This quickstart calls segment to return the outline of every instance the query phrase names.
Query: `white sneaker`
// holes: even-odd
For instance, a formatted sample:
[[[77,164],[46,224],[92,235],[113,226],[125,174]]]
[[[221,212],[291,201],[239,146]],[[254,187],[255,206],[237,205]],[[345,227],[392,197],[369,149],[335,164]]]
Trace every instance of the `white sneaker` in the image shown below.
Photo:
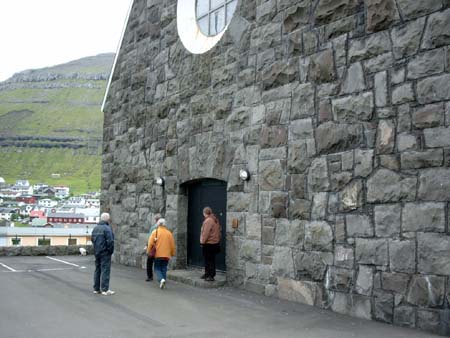
[[[103,290],[102,295],[107,296],[109,296],[115,294],[115,292],[111,290],[106,290],[108,291],[104,291]]]
[[[160,284],[160,289],[164,289],[166,284],[166,283],[165,279],[161,279]]]
[[[94,290],[93,293],[95,294],[99,294],[102,292],[100,291]]]

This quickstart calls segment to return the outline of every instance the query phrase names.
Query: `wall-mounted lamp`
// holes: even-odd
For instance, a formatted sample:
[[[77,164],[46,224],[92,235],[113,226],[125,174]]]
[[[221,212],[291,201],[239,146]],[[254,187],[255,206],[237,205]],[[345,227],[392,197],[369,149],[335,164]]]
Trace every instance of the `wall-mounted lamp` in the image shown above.
[[[250,179],[250,175],[248,171],[243,169],[241,171],[240,169],[239,175],[241,180],[246,181]]]
[[[163,186],[164,184],[164,179],[162,177],[158,177],[155,179],[155,183],[160,186]]]

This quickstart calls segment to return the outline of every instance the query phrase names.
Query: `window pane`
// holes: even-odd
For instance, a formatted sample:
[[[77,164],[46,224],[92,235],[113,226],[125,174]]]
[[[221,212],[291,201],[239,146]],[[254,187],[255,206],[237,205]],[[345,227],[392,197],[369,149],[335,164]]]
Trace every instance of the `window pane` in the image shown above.
[[[200,28],[200,31],[205,35],[209,35],[208,26],[208,20],[209,22],[208,16],[207,16],[203,18],[199,20],[198,19],[198,24]]]
[[[225,27],[225,9],[226,8],[222,7],[221,8],[211,13],[210,18],[210,35],[216,35],[222,31]]]
[[[38,239],[38,244],[39,246],[43,246],[50,245],[50,239]]]
[[[209,0],[197,0],[197,17],[203,16],[204,15],[208,13],[209,9]]]
[[[211,0],[211,10],[213,10],[219,7],[224,5],[225,1],[226,0]]]
[[[235,11],[237,4],[237,0],[235,0],[227,4],[227,14],[226,19],[228,24],[230,22],[233,15]]]

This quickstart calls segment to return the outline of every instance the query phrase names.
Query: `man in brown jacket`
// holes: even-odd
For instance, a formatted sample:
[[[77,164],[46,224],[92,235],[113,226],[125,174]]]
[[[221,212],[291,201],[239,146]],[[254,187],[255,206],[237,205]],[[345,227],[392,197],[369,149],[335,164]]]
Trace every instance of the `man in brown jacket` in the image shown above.
[[[202,225],[201,232],[200,241],[203,251],[205,271],[204,275],[201,277],[208,281],[213,281],[216,274],[216,265],[215,258],[216,254],[220,252],[221,227],[217,217],[213,213],[211,207],[205,207],[203,211],[204,221]]]

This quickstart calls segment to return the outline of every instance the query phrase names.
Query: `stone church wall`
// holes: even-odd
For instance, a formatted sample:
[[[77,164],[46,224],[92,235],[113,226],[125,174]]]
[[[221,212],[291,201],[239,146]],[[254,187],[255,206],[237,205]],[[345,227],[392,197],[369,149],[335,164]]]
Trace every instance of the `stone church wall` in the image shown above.
[[[264,294],[330,309],[340,313],[449,335],[450,263],[450,231],[448,221],[450,191],[450,0],[240,0],[231,24],[219,44],[205,54],[193,55],[185,49],[177,35],[176,0],[135,0],[113,76],[105,108],[102,186],[103,209],[111,209],[113,221],[118,224],[116,261],[124,264],[142,265],[142,251],[153,214],[162,211],[175,235],[178,247],[174,267],[186,267],[187,207],[185,183],[200,178],[216,178],[227,182],[227,277],[230,284]],[[238,178],[240,169],[247,169],[252,177],[245,183]],[[155,184],[154,179],[159,176],[165,179],[164,188]],[[237,230],[230,225],[234,219],[240,224]]]

